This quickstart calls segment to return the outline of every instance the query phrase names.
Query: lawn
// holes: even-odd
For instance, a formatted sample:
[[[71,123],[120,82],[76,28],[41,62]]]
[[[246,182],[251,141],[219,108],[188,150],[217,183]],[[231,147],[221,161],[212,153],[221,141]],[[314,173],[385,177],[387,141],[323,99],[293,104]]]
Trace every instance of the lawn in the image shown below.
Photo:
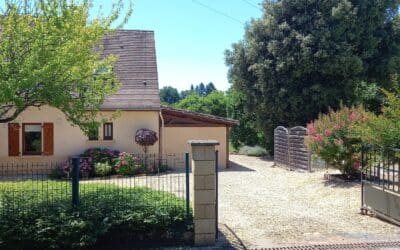
[[[128,244],[152,244],[156,243],[165,244],[175,244],[183,241],[183,234],[190,229],[190,218],[188,223],[184,200],[177,197],[173,194],[144,187],[124,188],[109,183],[86,183],[80,185],[80,206],[73,210],[71,199],[71,183],[66,181],[57,181],[46,180],[40,181],[0,182],[0,229],[0,248],[23,248],[27,249],[33,246],[37,248],[77,248],[99,244]]]

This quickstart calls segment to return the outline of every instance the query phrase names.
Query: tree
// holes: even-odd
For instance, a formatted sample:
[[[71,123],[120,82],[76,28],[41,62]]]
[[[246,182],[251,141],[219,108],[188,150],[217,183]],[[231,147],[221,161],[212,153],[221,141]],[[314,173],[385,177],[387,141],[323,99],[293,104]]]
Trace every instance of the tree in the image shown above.
[[[399,72],[399,48],[400,40],[398,8],[400,0],[367,0],[363,1],[353,0],[304,0],[294,1],[288,0],[274,1],[264,1],[264,14],[262,18],[254,20],[247,26],[244,39],[233,45],[232,49],[226,52],[226,62],[229,67],[229,78],[235,88],[244,95],[246,108],[255,114],[258,129],[264,131],[271,149],[274,128],[279,125],[288,126],[303,125],[317,117],[320,112],[327,112],[329,107],[338,109],[340,102],[350,107],[356,100],[356,90],[361,82],[373,82],[380,86],[390,87],[390,74]]]
[[[231,128],[230,133],[230,140],[232,144],[235,148],[245,145],[253,146],[258,145],[265,146],[265,138],[262,132],[257,130],[256,123],[256,117],[254,113],[248,111],[245,105],[244,95],[232,88],[230,88],[227,92],[226,96],[227,100],[227,117],[234,119],[239,120],[239,124]]]
[[[190,111],[204,113],[223,117],[227,117],[227,99],[223,92],[219,91],[213,91],[210,95],[206,96],[201,96],[195,93],[193,93],[180,101],[176,105],[177,108],[185,109]]]
[[[205,87],[205,95],[209,95],[211,93],[216,90],[216,89],[213,83],[211,82],[209,82]]]
[[[162,103],[171,104],[173,104],[181,100],[179,93],[177,89],[170,86],[164,86],[160,91],[160,99]]]
[[[113,6],[109,16],[99,16],[89,19],[92,1],[52,0],[30,1],[6,0],[3,7],[0,11],[0,25],[1,29],[0,46],[0,123],[10,122],[29,107],[39,107],[47,105],[57,108],[63,112],[69,121],[78,126],[87,134],[92,126],[97,126],[96,119],[100,106],[108,95],[112,94],[117,90],[119,83],[112,69],[117,58],[112,55],[102,57],[101,39],[113,31],[111,26],[115,27],[115,21],[121,16],[124,5],[122,0]],[[131,6],[123,17],[122,25],[131,14]]]

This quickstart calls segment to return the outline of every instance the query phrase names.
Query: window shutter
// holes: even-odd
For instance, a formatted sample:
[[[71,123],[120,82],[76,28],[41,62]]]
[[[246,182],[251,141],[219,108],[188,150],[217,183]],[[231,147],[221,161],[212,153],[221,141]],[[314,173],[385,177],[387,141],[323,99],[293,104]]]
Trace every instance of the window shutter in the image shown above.
[[[43,155],[53,155],[54,153],[54,127],[53,123],[44,123],[43,126]]]
[[[17,123],[9,123],[8,126],[8,142],[9,152],[9,156],[19,156],[20,152],[20,134],[19,129],[20,131],[20,125]]]

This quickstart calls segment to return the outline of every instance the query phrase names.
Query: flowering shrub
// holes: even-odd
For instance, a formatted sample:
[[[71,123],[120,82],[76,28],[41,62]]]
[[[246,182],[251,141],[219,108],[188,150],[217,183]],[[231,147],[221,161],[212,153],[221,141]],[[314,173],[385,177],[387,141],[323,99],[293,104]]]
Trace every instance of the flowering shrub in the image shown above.
[[[105,148],[90,148],[86,150],[79,156],[89,159],[93,164],[99,162],[104,163],[106,162],[111,164],[114,159],[118,157],[120,152],[118,150],[114,150]]]
[[[93,168],[93,163],[91,159],[89,158],[81,158],[80,161],[80,172],[82,176],[87,177],[91,175]],[[71,160],[68,159],[60,166],[63,173],[68,177],[70,174],[72,170],[72,164]]]
[[[104,176],[111,175],[113,170],[112,166],[108,163],[101,163],[99,162],[95,164],[95,175],[98,176]]]
[[[142,165],[140,160],[129,153],[123,152],[121,153],[120,153],[118,158],[115,161],[115,170],[117,174],[126,175],[134,175],[139,173],[142,169]]]
[[[154,145],[158,140],[158,138],[156,132],[148,129],[138,129],[135,135],[135,142],[141,146],[143,147],[145,153],[147,153],[147,147],[150,146]]]
[[[361,140],[357,127],[368,120],[368,114],[363,108],[357,107],[350,108],[342,107],[337,111],[331,110],[328,114],[320,115],[318,119],[312,122],[307,125],[308,131],[308,136],[306,143],[309,149],[316,155],[320,157],[324,160],[331,166],[340,170],[348,178],[356,177],[361,166],[360,161]]]

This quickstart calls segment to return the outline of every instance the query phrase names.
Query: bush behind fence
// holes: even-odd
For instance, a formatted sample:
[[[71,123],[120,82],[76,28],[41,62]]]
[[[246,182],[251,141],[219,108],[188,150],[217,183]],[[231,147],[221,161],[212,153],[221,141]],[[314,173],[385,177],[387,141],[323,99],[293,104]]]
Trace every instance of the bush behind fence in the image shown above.
[[[123,234],[128,238],[139,235],[143,240],[147,237],[158,238],[154,234],[161,238],[174,239],[179,238],[191,223],[192,212],[188,205],[188,190],[187,181],[188,172],[180,171],[174,171],[174,166],[165,163],[181,161],[183,157],[182,153],[182,157],[174,157],[170,155],[168,159],[154,155],[138,156],[141,166],[153,166],[152,172],[142,171],[129,175],[122,175],[114,172],[106,176],[79,174],[78,182],[79,188],[79,206],[73,206],[73,175],[69,172],[59,173],[65,163],[11,163],[0,165],[0,217],[4,222],[0,229],[0,248],[6,244],[32,244],[32,237],[24,234],[31,230],[31,234],[38,238],[34,240],[34,244],[39,244],[38,239],[44,236],[43,242],[55,248],[72,246],[61,246],[52,240],[58,238],[56,231],[64,232],[69,238],[75,229],[87,238],[71,239],[72,244],[92,245],[103,233],[98,231],[96,227],[106,232],[117,231],[116,226],[129,228],[130,235]],[[66,223],[82,223],[83,232]],[[41,235],[46,228],[51,228],[55,236],[48,232],[48,237]],[[63,225],[66,229],[58,228],[57,224]],[[180,236],[173,232],[179,230]],[[17,228],[15,223],[20,224]]]

